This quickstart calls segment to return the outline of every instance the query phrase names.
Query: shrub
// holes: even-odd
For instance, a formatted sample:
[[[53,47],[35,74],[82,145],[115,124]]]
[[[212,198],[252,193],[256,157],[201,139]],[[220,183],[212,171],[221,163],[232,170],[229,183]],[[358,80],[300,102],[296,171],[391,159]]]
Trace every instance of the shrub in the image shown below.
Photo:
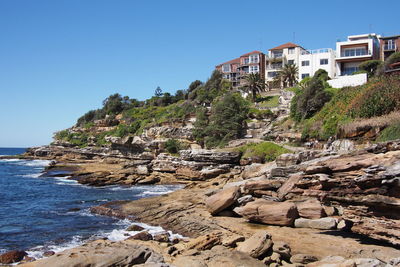
[[[178,140],[174,139],[168,139],[165,144],[165,149],[168,153],[173,154],[177,154],[178,152],[182,147],[181,143]]]
[[[400,139],[400,122],[397,123],[386,128],[380,133],[377,139],[377,141],[379,141],[380,142],[393,140]]]
[[[369,78],[374,76],[376,72],[381,66],[384,63],[380,60],[367,60],[369,61],[362,62],[359,66],[360,71],[366,72]]]
[[[293,152],[283,147],[271,142],[261,142],[263,143],[248,144],[240,147],[235,150],[242,153],[242,158],[260,158],[267,162],[269,161],[273,161],[280,155],[285,153],[289,153]]]

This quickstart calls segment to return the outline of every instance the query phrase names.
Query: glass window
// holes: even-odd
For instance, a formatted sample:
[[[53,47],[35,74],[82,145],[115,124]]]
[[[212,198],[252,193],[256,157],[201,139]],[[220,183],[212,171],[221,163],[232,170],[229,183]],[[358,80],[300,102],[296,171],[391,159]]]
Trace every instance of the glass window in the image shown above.
[[[288,54],[294,54],[295,52],[295,48],[288,48]]]
[[[309,66],[310,64],[311,63],[307,60],[305,61],[303,61],[301,62],[302,66]]]
[[[305,74],[301,74],[301,78],[303,79],[310,76],[310,74],[308,73],[303,73]]]
[[[294,60],[288,60],[288,64],[290,65],[294,65]]]
[[[253,54],[255,55],[251,55],[250,58],[250,62],[253,63],[258,63],[259,62],[259,58],[258,54]]]
[[[226,65],[223,65],[222,71],[225,72],[230,72],[230,65],[228,64],[224,64]]]
[[[320,65],[327,65],[328,63],[328,59],[320,59]]]
[[[255,66],[250,66],[250,73],[258,73],[259,71],[259,66],[257,65],[253,65]]]

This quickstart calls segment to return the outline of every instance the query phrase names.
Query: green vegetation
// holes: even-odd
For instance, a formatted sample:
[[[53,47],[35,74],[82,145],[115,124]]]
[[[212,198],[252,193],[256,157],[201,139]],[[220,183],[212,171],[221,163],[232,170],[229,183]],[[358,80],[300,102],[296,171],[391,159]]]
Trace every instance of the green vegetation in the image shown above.
[[[245,87],[244,86],[245,91],[246,91],[252,95],[252,99],[254,103],[256,101],[257,93],[259,93],[265,90],[265,80],[261,77],[259,73],[249,73],[245,78],[245,79],[247,83]]]
[[[260,143],[248,144],[235,149],[237,151],[242,153],[242,159],[257,158],[262,159],[263,163],[264,162],[274,161],[279,155],[286,153],[290,153],[293,152],[283,147],[271,142],[264,142]]]
[[[279,103],[279,95],[272,95],[274,96],[259,97],[256,99],[257,107],[264,108],[273,108],[278,107]]]
[[[393,140],[400,139],[400,122],[397,123],[386,128],[380,133],[377,139],[377,141],[379,141],[380,142]]]
[[[249,103],[237,93],[228,93],[220,98],[215,100],[212,106],[209,117],[207,115],[207,111],[204,109],[200,109],[197,114],[197,119],[195,124],[194,135],[195,139],[203,146],[204,145],[209,148],[216,147],[221,147],[227,144],[231,140],[239,138],[242,134],[244,125],[243,125],[249,111]]]
[[[291,116],[294,120],[299,122],[303,120],[311,117],[321,109],[324,105],[327,102],[331,99],[332,93],[326,89],[330,88],[329,84],[326,82],[329,78],[326,71],[322,70],[318,70],[315,74],[307,83],[303,82],[304,89],[298,89],[291,103],[291,111],[290,109]]]
[[[64,141],[70,143],[71,145],[75,145],[80,147],[84,147],[87,146],[88,141],[88,137],[89,137],[87,133],[73,133],[68,130],[64,130],[60,131],[55,134],[55,138],[58,140]]]
[[[378,69],[382,67],[383,63],[383,61],[379,60],[367,60],[369,61],[362,62],[359,66],[360,71],[363,72],[367,73],[368,77],[370,78],[374,76]]]
[[[277,76],[276,76],[275,80],[283,85],[284,88],[292,87],[296,84],[297,80],[298,72],[298,66],[297,66],[294,64],[285,64],[283,68],[279,71]]]
[[[168,139],[165,144],[165,150],[169,153],[173,155],[175,155],[177,154],[179,150],[183,149],[183,145],[178,140],[174,139]]]
[[[320,111],[310,118],[302,121],[300,125],[303,129],[303,138],[316,138],[325,140],[331,136],[337,135],[342,126],[351,122],[357,119],[367,119],[369,118],[383,116],[392,112],[400,110],[400,75],[390,75],[388,76],[378,76],[373,78],[366,84],[362,86],[352,87],[346,87],[339,90],[333,97]]]

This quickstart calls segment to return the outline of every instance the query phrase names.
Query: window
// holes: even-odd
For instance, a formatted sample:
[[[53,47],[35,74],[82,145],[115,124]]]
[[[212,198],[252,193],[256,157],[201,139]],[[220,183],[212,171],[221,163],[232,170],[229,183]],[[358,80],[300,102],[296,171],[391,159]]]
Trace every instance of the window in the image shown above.
[[[301,78],[303,79],[310,76],[310,74],[308,73],[303,73],[305,74],[301,74]]]
[[[295,48],[288,48],[288,54],[294,54],[295,52]]]
[[[253,65],[255,66],[250,66],[250,73],[258,73],[259,71],[259,66],[257,65]]]
[[[277,76],[277,72],[268,72],[267,75],[269,78],[273,78]]]
[[[294,60],[288,60],[288,64],[290,65],[294,65]]]
[[[224,66],[223,64],[222,71],[226,73],[226,72],[230,72],[230,68],[231,69],[229,64],[225,64]]]
[[[320,59],[320,65],[327,65],[328,63],[328,59]]]
[[[253,54],[255,55],[251,55],[250,58],[250,63],[258,63],[259,62],[259,58],[258,54]]]
[[[302,61],[301,64],[303,66],[309,66],[310,64],[310,63],[307,59],[306,61]]]

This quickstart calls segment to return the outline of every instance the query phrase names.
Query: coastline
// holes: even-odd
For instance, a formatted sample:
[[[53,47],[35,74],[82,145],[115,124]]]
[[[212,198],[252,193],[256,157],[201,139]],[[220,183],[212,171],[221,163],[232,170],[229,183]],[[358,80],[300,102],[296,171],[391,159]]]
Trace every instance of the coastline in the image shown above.
[[[210,197],[233,186],[243,188],[249,185],[259,186],[260,181],[271,181],[264,176],[274,177],[275,172],[284,173],[295,168],[295,172],[316,166],[328,160],[337,169],[339,175],[347,173],[349,169],[346,162],[361,162],[357,168],[367,169],[375,163],[385,165],[393,162],[400,158],[400,146],[395,142],[362,149],[342,154],[323,154],[305,159],[303,163],[293,165],[292,159],[283,157],[272,163],[251,165],[230,168],[229,171],[206,179],[190,179],[175,174],[177,183],[185,184],[184,188],[168,194],[130,201],[109,202],[99,206],[95,206],[90,209],[92,213],[124,219],[132,219],[138,222],[156,226],[188,238],[184,239],[157,241],[154,236],[146,238],[146,231],[142,231],[138,237],[115,242],[108,240],[90,241],[82,246],[59,253],[54,256],[29,263],[22,266],[40,266],[40,264],[61,264],[60,259],[70,264],[70,256],[80,249],[87,249],[83,255],[91,255],[95,257],[104,253],[103,247],[109,248],[108,253],[122,253],[121,247],[133,247],[137,250],[149,250],[158,255],[158,263],[176,266],[190,266],[195,263],[214,264],[222,260],[237,264],[242,263],[238,258],[244,259],[249,264],[243,266],[261,266],[259,260],[254,261],[254,257],[237,249],[260,232],[270,233],[274,244],[287,244],[291,255],[312,255],[319,260],[332,256],[340,257],[344,260],[366,258],[387,262],[394,258],[400,257],[398,246],[378,239],[372,235],[342,230],[325,230],[309,228],[300,228],[261,223],[250,220],[233,212],[233,206],[213,216],[207,203]],[[64,154],[62,159],[55,157],[47,158],[60,160],[49,169],[57,171],[57,166],[78,166],[75,172],[76,176],[88,175],[106,170],[111,171],[110,165],[114,165],[116,173],[125,168],[125,159],[117,159],[105,156],[101,159],[77,160],[75,156],[69,156],[67,161]],[[207,154],[207,163],[212,158],[221,161],[226,152],[207,152],[201,151],[197,154],[202,161]],[[320,194],[314,189],[300,193],[309,198]],[[113,180],[114,174],[110,173],[111,180],[118,185],[127,185],[126,180]],[[160,179],[154,183],[162,184],[170,180],[171,173],[165,173],[166,180]],[[254,190],[252,195],[271,193]],[[344,215],[332,215],[339,220]],[[303,184],[301,188],[305,189],[310,185]],[[85,184],[87,179],[77,179]],[[285,182],[280,182],[279,187],[284,187]],[[299,194],[297,188],[292,194]],[[280,178],[276,181],[288,181]],[[147,263],[147,258],[140,260]],[[150,172],[146,176],[154,175]]]

